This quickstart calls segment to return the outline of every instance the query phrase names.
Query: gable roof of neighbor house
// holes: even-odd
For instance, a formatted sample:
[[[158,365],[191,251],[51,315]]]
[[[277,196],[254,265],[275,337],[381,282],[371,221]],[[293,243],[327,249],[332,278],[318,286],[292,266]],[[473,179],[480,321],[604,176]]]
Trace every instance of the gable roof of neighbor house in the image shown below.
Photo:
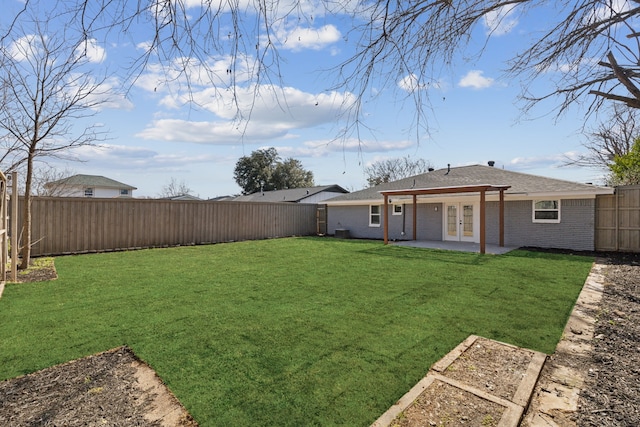
[[[380,191],[412,189],[428,189],[477,185],[510,186],[504,195],[521,196],[551,195],[556,194],[560,196],[576,196],[580,195],[591,196],[598,194],[613,194],[614,188],[604,187],[510,171],[490,166],[474,165],[468,166],[445,168],[383,184],[339,196],[326,201],[327,204],[357,204],[357,202],[375,201],[384,200]]]
[[[247,195],[239,196],[234,199],[234,201],[269,202],[300,202],[305,199],[322,192],[341,193],[348,193],[348,191],[338,185],[329,185],[325,186],[319,186],[304,188],[299,188],[280,190],[258,192]]]
[[[103,176],[77,174],[60,180],[47,183],[46,186],[64,186],[87,187],[110,188],[135,190],[137,188],[114,180]]]

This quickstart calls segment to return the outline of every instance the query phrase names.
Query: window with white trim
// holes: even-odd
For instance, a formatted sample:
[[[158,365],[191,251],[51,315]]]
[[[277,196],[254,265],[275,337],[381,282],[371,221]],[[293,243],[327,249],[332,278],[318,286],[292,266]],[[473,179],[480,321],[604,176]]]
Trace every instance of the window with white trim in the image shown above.
[[[533,211],[532,216],[533,222],[542,223],[560,223],[560,200],[533,200]]]
[[[85,188],[84,191],[84,196],[87,197],[93,197],[94,195],[94,189],[92,188]]]
[[[403,205],[401,204],[393,204],[392,214],[395,215],[402,215],[403,211]]]
[[[123,196],[128,196],[129,194],[129,189],[120,189],[120,195]]]
[[[381,223],[381,214],[382,210],[380,205],[370,205],[369,208],[369,226],[372,227],[380,227]]]

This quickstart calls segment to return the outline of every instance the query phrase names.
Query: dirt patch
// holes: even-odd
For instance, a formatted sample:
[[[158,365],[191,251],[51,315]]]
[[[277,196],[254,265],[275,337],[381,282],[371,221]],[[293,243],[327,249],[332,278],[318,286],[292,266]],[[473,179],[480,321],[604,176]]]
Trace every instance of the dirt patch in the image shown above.
[[[503,406],[467,392],[441,381],[434,381],[414,402],[411,406],[397,416],[391,426],[396,427],[408,427],[427,426],[450,427],[467,425],[489,427],[497,425],[507,408]]]
[[[479,389],[484,390],[492,395],[511,401],[524,378],[533,356],[531,352],[511,346],[502,345],[494,341],[480,338],[451,364],[446,369],[443,375]]]
[[[373,424],[377,427],[438,426],[480,426],[515,425],[524,411],[527,401],[546,356],[540,353],[472,335],[432,366],[428,374]]]
[[[136,358],[132,351],[125,346],[116,349],[45,369],[31,374],[0,382],[0,426],[38,426],[42,425],[63,426],[157,426],[192,427],[198,425],[162,383],[151,368]]]
[[[48,257],[41,258],[33,258],[29,267],[25,270],[18,270],[17,275],[17,283],[38,282],[53,280],[58,278],[54,262],[54,258]],[[10,281],[10,266],[6,272],[7,281]]]

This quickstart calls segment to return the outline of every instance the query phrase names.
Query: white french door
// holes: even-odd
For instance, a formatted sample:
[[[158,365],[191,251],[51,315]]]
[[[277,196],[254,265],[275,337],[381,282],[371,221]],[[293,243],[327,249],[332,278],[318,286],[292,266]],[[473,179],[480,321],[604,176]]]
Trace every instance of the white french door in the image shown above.
[[[475,204],[471,202],[462,202],[458,203],[449,203],[445,204],[444,217],[444,240],[476,242],[479,241],[478,233],[479,219],[479,214]]]

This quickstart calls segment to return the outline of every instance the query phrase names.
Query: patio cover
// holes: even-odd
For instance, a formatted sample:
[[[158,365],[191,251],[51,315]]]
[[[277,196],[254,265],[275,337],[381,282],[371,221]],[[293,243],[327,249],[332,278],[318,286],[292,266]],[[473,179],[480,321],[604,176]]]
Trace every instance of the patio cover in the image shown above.
[[[504,247],[504,192],[511,187],[506,185],[478,184],[480,185],[474,185],[428,188],[391,190],[379,191],[384,197],[384,243],[388,245],[388,205],[390,196],[412,196],[413,202],[413,240],[417,240],[416,234],[417,226],[417,196],[422,195],[456,194],[463,193],[479,193],[480,203],[480,253],[484,254],[486,247],[486,209],[485,204],[487,191],[499,191],[499,246]]]

